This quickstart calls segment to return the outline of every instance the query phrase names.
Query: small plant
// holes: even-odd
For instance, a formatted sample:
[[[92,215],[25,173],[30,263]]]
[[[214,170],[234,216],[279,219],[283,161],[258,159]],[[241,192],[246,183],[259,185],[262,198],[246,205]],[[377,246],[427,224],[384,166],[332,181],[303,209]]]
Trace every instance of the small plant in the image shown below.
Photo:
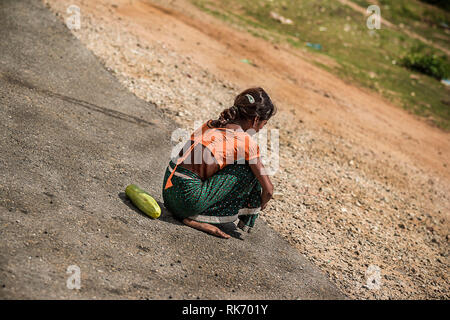
[[[434,52],[431,52],[423,46],[419,46],[417,47],[413,47],[401,60],[401,64],[409,69],[417,71],[431,76],[439,80],[450,77],[450,65],[445,56],[440,56]]]

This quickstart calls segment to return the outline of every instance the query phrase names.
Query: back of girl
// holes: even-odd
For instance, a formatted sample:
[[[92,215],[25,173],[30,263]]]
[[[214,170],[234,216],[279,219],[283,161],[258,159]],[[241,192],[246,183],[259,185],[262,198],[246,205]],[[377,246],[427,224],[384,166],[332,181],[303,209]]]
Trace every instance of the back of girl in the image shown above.
[[[163,189],[164,204],[173,215],[187,225],[223,238],[231,237],[219,229],[216,225],[239,220],[238,227],[248,232],[253,228],[260,211],[265,208],[273,193],[273,186],[269,178],[265,173],[257,143],[253,140],[252,136],[265,126],[268,120],[275,114],[276,110],[268,94],[261,88],[251,88],[239,94],[235,99],[233,106],[223,111],[217,120],[210,120],[206,122],[192,134],[191,138],[180,152],[178,158],[170,161],[164,178]]]

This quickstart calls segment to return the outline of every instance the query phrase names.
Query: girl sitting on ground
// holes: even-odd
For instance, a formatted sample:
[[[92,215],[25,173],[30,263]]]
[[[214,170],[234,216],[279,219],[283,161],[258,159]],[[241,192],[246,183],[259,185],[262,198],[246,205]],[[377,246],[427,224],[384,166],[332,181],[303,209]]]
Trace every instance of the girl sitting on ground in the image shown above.
[[[231,237],[213,224],[230,223],[239,219],[238,227],[245,231],[250,232],[254,225],[259,212],[265,208],[273,193],[273,186],[262,164],[258,145],[251,136],[259,131],[274,114],[276,110],[268,94],[261,88],[251,88],[239,94],[235,99],[234,104],[231,108],[225,109],[217,120],[209,120],[192,134],[190,140],[180,152],[177,159],[170,161],[164,177],[163,188],[164,205],[177,218],[190,227],[224,238]]]

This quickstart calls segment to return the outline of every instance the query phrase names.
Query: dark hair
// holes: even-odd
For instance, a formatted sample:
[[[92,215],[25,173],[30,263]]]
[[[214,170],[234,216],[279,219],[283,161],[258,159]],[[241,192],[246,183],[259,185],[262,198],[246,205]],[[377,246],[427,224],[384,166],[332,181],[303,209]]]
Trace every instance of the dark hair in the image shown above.
[[[251,88],[244,91],[235,98],[234,105],[231,107],[222,111],[222,112],[217,120],[212,120],[209,122],[210,126],[217,128],[224,127],[229,123],[233,123],[239,120],[253,120],[256,116],[261,120],[268,120],[276,113],[276,109],[267,93],[262,88],[258,87],[259,88]]]

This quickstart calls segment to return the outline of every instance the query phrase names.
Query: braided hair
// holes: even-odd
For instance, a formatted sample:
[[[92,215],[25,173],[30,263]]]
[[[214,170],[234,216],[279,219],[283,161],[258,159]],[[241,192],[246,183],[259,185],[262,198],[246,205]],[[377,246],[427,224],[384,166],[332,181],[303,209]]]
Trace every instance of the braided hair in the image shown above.
[[[240,120],[253,120],[256,116],[261,120],[268,120],[276,113],[276,109],[267,93],[261,87],[247,89],[239,94],[235,99],[233,106],[222,111],[218,119],[209,121],[210,126],[216,128],[222,128],[231,123],[235,123]]]

